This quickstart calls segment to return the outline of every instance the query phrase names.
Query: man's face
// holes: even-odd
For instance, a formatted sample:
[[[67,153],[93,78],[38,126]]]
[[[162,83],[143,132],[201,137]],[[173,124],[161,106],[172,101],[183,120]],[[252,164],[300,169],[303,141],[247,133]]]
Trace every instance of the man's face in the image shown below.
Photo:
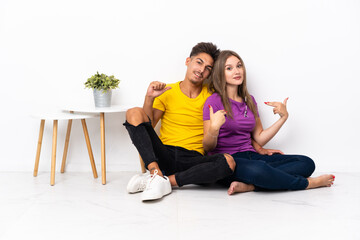
[[[190,57],[192,58],[188,57],[186,60],[186,64],[187,68],[186,77],[190,82],[197,85],[198,84],[202,84],[202,83],[210,74],[214,63],[213,59],[209,54],[205,53],[198,53],[200,54]]]

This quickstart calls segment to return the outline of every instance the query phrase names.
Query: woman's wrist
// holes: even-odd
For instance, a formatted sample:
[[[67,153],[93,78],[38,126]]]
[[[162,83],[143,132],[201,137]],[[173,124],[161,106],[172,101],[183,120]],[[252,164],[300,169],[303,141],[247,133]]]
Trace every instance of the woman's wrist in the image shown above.
[[[281,116],[280,115],[281,119],[282,119],[286,121],[288,119],[289,115],[290,114],[285,114]]]
[[[214,135],[209,132],[208,135],[212,137],[213,138],[218,138],[218,134],[216,135]]]
[[[258,144],[253,146],[256,152],[258,152],[263,148]]]
[[[214,138],[217,138],[219,134],[219,130],[218,130],[211,128],[210,128],[208,132],[208,135]]]

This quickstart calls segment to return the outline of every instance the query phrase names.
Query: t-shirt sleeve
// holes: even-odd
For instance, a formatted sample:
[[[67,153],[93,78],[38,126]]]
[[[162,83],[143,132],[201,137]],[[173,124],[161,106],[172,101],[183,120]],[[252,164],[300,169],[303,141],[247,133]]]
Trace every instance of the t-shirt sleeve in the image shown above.
[[[210,120],[210,112],[208,104],[209,106],[209,97],[205,102],[203,109],[203,118],[204,122],[206,120]]]
[[[162,95],[158,96],[160,97],[156,97],[153,103],[153,108],[160,110],[164,112],[166,108],[164,102],[165,102],[164,100],[164,96]]]
[[[203,109],[203,120],[210,120],[210,112],[209,105],[211,105],[214,113],[218,111],[219,109],[219,100],[215,98],[213,94],[212,96],[208,97],[206,101],[205,102]]]

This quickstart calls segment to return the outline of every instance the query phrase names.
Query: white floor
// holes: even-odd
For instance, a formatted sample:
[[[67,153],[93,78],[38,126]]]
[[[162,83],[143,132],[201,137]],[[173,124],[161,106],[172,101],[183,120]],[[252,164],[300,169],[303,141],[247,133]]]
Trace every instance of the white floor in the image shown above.
[[[127,194],[125,190],[127,181],[136,172],[111,172],[107,174],[108,182],[105,186],[101,184],[101,178],[93,179],[91,173],[57,173],[55,186],[49,186],[49,172],[42,172],[34,179],[31,172],[15,173],[1,172],[0,177],[0,239],[72,239],[209,239],[360,239],[360,187],[359,189],[360,173],[336,173],[336,182],[333,187],[305,191],[281,192],[253,192],[228,196],[225,189],[218,186],[204,187],[193,185],[174,190],[171,194],[158,201],[142,203],[139,194]]]

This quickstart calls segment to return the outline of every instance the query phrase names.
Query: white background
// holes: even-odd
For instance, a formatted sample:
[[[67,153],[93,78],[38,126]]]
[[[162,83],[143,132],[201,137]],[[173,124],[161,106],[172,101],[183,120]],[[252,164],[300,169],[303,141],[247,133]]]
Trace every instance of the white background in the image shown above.
[[[30,117],[31,112],[54,108],[70,103],[93,102],[91,90],[85,89],[83,83],[97,71],[116,76],[121,80],[120,88],[113,93],[113,104],[141,105],[148,83],[155,80],[169,83],[183,80],[186,68],[185,60],[194,44],[203,41],[212,41],[221,48],[234,50],[244,59],[247,69],[249,91],[257,100],[264,127],[270,126],[277,118],[263,101],[280,101],[289,96],[288,107],[291,116],[279,133],[266,147],[280,149],[287,153],[305,154],[313,158],[317,165],[317,171],[360,171],[360,163],[358,155],[359,113],[358,87],[360,58],[360,1],[350,0],[308,1],[268,0],[246,1],[167,1],[163,0],[113,1],[50,1],[0,0],[0,74],[1,88],[0,149],[1,171],[32,171],[34,162],[40,121]],[[107,171],[140,170],[138,155],[122,125],[125,117],[124,113],[106,114]],[[74,121],[70,143],[67,171],[91,171],[80,121]],[[45,130],[39,171],[50,171],[52,125],[47,121]],[[100,169],[100,144],[99,119],[91,119],[87,121],[96,163]],[[66,125],[65,121],[59,123],[57,162],[59,167],[61,161]]]

